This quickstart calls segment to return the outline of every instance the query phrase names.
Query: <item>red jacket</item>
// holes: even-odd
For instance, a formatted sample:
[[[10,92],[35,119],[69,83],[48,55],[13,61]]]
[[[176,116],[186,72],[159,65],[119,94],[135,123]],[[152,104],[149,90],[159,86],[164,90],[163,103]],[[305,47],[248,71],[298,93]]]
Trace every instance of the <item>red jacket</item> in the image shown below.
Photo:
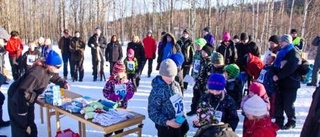
[[[257,120],[245,120],[244,122],[244,126],[248,127],[247,128],[243,136],[244,137],[276,137],[277,133],[276,133],[279,128],[276,124],[272,123],[271,118],[267,117],[269,118],[265,118]]]
[[[23,49],[23,45],[21,39],[17,38],[15,38],[11,37],[8,41],[6,47],[7,52],[8,50],[9,56],[10,57],[20,57],[22,53]]]
[[[152,37],[148,37],[147,35],[147,37],[143,39],[143,44],[145,49],[145,53],[146,59],[153,59],[155,58],[156,48],[157,47],[156,40]]]

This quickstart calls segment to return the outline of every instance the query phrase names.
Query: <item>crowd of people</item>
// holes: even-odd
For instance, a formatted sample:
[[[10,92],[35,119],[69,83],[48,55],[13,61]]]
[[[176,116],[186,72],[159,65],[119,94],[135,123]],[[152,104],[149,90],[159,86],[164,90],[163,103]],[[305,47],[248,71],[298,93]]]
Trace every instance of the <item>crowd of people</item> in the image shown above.
[[[28,43],[29,48],[26,52],[22,53],[24,47],[17,31],[12,31],[9,39],[1,38],[0,40],[6,40],[6,44],[0,41],[1,52],[8,52],[9,60],[14,81],[8,90],[8,105],[12,131],[12,136],[37,136],[37,130],[34,120],[34,106],[35,98],[43,92],[50,81],[59,85],[63,88],[70,88],[67,81],[69,72],[72,81],[82,82],[84,78],[83,62],[85,57],[84,52],[86,45],[91,48],[92,60],[92,73],[93,81],[107,81],[103,90],[104,97],[115,102],[120,102],[119,108],[127,108],[128,102],[138,90],[144,65],[148,62],[147,77],[151,77],[153,66],[153,60],[157,59],[156,69],[160,73],[152,79],[152,88],[148,100],[148,116],[154,122],[159,137],[184,137],[190,128],[186,116],[196,116],[192,121],[193,126],[199,128],[195,136],[203,137],[211,134],[224,134],[230,136],[237,136],[235,132],[240,121],[237,110],[242,110],[242,115],[246,118],[243,122],[243,137],[271,137],[276,136],[279,129],[286,130],[295,128],[296,122],[294,103],[296,99],[302,76],[300,69],[303,60],[301,54],[304,44],[303,39],[297,36],[297,30],[293,29],[290,34],[285,34],[281,36],[274,35],[269,38],[269,48],[261,59],[261,48],[245,33],[231,37],[230,32],[224,32],[220,43],[216,45],[214,37],[210,32],[210,28],[206,26],[203,30],[203,37],[193,41],[190,36],[190,31],[186,28],[182,33],[181,38],[177,39],[171,33],[163,32],[158,44],[151,31],[147,32],[146,36],[141,42],[138,36],[133,36],[127,47],[127,54],[123,56],[123,49],[116,35],[112,35],[108,43],[106,37],[102,35],[100,28],[96,28],[94,33],[89,39],[87,43],[81,38],[81,34],[77,30],[72,37],[66,28],[58,43],[62,58],[52,49],[52,43],[50,39],[41,37],[36,41],[32,41]],[[191,108],[188,112],[184,104],[184,91],[192,85],[193,93]],[[2,120],[2,109],[0,109],[0,127],[8,126],[10,122]],[[109,63],[109,69],[110,77],[106,80],[104,69],[106,65],[105,61]],[[183,79],[189,75],[196,83],[191,85]],[[0,86],[5,83],[7,79],[5,75],[0,75]],[[57,75],[58,70],[63,65],[63,79]],[[0,94],[0,106],[5,99]],[[288,118],[285,123],[284,112]],[[123,130],[118,130],[115,134],[123,132]],[[1,71],[5,67],[2,62]],[[313,82],[307,85],[315,85]],[[275,119],[273,123],[270,119]]]

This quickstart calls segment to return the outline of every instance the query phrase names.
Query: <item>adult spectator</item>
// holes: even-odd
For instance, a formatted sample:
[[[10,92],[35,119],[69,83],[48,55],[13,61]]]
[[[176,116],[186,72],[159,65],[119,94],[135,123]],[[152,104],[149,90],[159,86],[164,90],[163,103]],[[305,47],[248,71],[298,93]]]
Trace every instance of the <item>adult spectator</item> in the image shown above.
[[[91,49],[92,60],[92,64],[93,74],[92,72],[93,77],[93,81],[97,81],[98,71],[100,76],[104,75],[104,71],[103,73],[104,67],[104,53],[105,49],[107,46],[107,42],[105,37],[101,34],[101,30],[98,28],[96,28],[95,31],[94,35],[90,37],[89,42],[88,40],[88,45]],[[113,67],[109,68],[112,69],[112,68]],[[110,52],[112,52],[111,50]]]
[[[236,53],[235,46],[232,40],[231,39],[229,32],[225,32],[223,35],[221,45],[217,48],[217,52],[221,53],[223,55],[224,59],[224,64],[226,65],[230,64],[235,63],[236,59]]]
[[[298,36],[297,31],[296,29],[292,29],[291,31],[291,35],[293,40],[292,42],[294,42],[292,44],[300,50],[302,50],[303,46],[304,46],[304,42],[302,38]]]
[[[272,35],[269,39],[269,49],[265,52],[263,62],[264,64],[268,64],[266,63],[267,57],[270,55],[268,54],[273,54],[271,53],[276,54],[277,52],[277,51],[281,49],[280,42],[280,37],[276,35]]]
[[[203,30],[203,36],[204,34],[203,38],[207,41],[207,45],[209,45],[214,48],[214,45],[215,41],[214,37],[210,32],[210,27],[205,27]]]
[[[240,41],[240,39],[238,35],[234,35],[233,40],[233,42],[235,45],[239,43]]]
[[[148,62],[148,77],[150,77],[152,72],[152,68],[153,60],[155,59],[156,55],[157,46],[156,41],[153,37],[152,35],[152,31],[150,30],[149,30],[146,37],[143,39],[143,43],[145,50],[145,55],[146,59]],[[142,73],[143,68],[141,68],[140,72],[141,71]],[[143,67],[146,62],[144,62],[142,67]]]
[[[161,42],[162,42],[162,46],[158,50],[158,56],[157,61],[158,65],[157,66],[157,70],[159,70],[160,64],[162,61],[170,57],[171,55],[176,53],[177,52],[181,52],[181,49],[179,45],[175,43],[177,42],[176,41],[173,35],[169,33],[168,33],[164,35]]]
[[[11,36],[7,43],[6,47],[5,47],[9,54],[9,60],[11,67],[12,75],[14,80],[16,80],[20,77],[19,66],[19,60],[22,54],[23,49],[23,45],[21,39],[20,40],[18,31],[12,31],[11,34]]]
[[[320,65],[320,35],[319,35],[315,37],[312,43],[315,47],[316,45],[317,50],[316,55],[314,62],[314,63],[312,71],[312,79],[310,83],[307,83],[307,86],[316,86],[316,84],[318,81],[318,77]]]
[[[138,63],[138,68],[137,72],[138,72],[136,77],[135,78],[136,81],[134,82],[137,86],[139,85],[140,77],[140,76],[142,73],[143,68],[146,61],[146,58],[144,46],[142,44],[138,36],[136,36],[136,35],[132,37],[132,41],[128,43],[127,49],[127,53],[129,49],[135,50],[134,51],[134,57],[137,59]]]
[[[286,34],[281,37],[280,43],[282,48],[278,51],[276,60],[274,63],[275,70],[275,74],[272,79],[278,83],[279,90],[276,94],[275,109],[275,116],[276,120],[275,123],[282,129],[290,129],[296,127],[296,120],[294,103],[296,99],[297,95],[297,91],[300,86],[300,81],[301,77],[296,70],[301,63],[301,59],[299,54],[295,49],[292,43],[292,37],[288,34]],[[284,126],[284,119],[283,112],[285,112],[287,117],[287,122]]]
[[[191,67],[191,66],[193,62],[194,51],[193,42],[189,35],[189,30],[185,29],[182,35],[183,35],[177,42],[177,43],[181,48],[182,53],[184,57],[184,61],[182,65],[182,77],[183,75],[182,79],[187,75],[189,75]],[[184,89],[187,89],[188,82],[184,82],[184,85],[180,85],[184,87]]]
[[[121,61],[122,57],[123,57],[122,48],[116,35],[113,35],[111,38],[111,39],[110,43],[107,44],[107,48],[105,52],[106,61],[109,61],[110,67],[110,75],[112,75],[114,64],[119,61]]]
[[[72,75],[73,81],[77,81],[81,82],[83,81],[84,73],[83,63],[84,61],[84,57],[85,43],[83,39],[82,39],[79,31],[76,31],[75,33],[75,37],[72,38],[71,46],[70,47],[72,67],[71,69],[73,69],[73,73]],[[79,77],[78,75],[79,73]]]
[[[70,30],[66,29],[63,31],[63,35],[60,39],[58,43],[59,48],[61,51],[62,58],[63,60],[63,73],[64,79],[67,79],[68,71],[68,62],[70,67],[70,71],[71,77],[73,73],[71,67],[71,62],[70,57],[71,59],[71,54],[69,50],[71,43],[71,38],[73,38],[69,35],[69,31]]]

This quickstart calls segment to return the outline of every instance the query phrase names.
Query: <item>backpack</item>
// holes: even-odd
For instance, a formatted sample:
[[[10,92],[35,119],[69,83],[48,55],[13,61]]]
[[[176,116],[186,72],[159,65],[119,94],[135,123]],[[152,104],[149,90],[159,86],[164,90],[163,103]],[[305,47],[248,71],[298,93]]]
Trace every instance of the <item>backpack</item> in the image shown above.
[[[258,57],[253,55],[254,54],[249,53],[245,55],[246,62],[245,69],[248,75],[252,77],[252,75],[254,79],[257,79],[259,77],[261,69],[262,70],[264,66],[264,65],[262,60]]]
[[[310,63],[306,59],[302,57],[302,51],[300,50],[296,47],[295,48],[296,52],[298,53],[301,60],[302,60],[301,65],[300,63],[296,71],[297,73],[298,71],[298,75],[299,74],[303,77],[311,70],[310,67]]]
[[[234,133],[234,132],[231,128],[230,126],[229,128],[229,124],[208,124],[210,125],[205,125],[200,128],[199,128],[194,136],[195,137],[238,137],[236,133]]]

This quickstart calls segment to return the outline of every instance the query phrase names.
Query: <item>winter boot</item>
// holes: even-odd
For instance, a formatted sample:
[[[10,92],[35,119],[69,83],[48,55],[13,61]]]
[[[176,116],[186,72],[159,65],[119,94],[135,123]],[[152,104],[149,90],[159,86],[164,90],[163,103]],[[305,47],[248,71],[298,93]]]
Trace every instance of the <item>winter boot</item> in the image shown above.
[[[4,110],[0,109],[0,119],[1,117],[0,122],[0,128],[9,126],[10,125],[10,121],[5,121],[2,119],[3,111]]]

